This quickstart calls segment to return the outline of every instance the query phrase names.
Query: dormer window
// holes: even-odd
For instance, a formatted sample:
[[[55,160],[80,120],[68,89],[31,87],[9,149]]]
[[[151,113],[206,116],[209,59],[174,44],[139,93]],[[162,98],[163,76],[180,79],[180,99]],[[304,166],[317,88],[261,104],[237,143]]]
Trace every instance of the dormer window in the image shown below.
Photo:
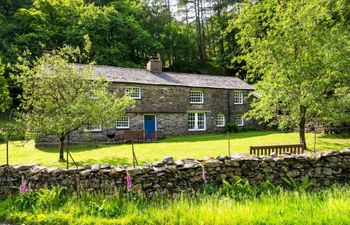
[[[234,91],[234,104],[243,104],[243,91]]]
[[[191,90],[190,93],[190,103],[195,104],[203,104],[204,102],[204,100],[203,91],[197,90]]]
[[[141,99],[141,91],[140,87],[128,86],[127,88],[126,86],[125,93],[126,95],[133,99]]]

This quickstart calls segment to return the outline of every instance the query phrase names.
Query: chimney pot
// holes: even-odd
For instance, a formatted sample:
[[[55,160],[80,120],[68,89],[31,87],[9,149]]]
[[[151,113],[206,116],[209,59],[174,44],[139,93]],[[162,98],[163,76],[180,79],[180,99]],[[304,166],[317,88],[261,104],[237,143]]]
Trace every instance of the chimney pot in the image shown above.
[[[157,58],[159,57],[153,56],[152,56],[147,64],[147,70],[153,73],[161,73],[162,71],[162,63],[160,59]]]

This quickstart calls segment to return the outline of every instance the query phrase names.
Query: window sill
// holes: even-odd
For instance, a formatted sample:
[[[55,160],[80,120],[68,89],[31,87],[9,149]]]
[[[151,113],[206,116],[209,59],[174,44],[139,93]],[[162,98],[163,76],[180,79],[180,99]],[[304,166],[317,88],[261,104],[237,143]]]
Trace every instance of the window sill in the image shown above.
[[[190,129],[187,131],[206,131],[206,129]]]

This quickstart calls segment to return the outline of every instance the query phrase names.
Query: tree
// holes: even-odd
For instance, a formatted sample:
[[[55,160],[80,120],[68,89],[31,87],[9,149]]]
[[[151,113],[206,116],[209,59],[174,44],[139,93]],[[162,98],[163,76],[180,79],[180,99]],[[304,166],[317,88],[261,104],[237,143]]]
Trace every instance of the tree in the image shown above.
[[[20,81],[23,87],[22,106],[26,111],[23,116],[23,121],[26,126],[27,134],[32,137],[36,137],[39,135],[55,135],[60,141],[60,150],[59,159],[64,160],[63,152],[64,142],[66,138],[70,133],[88,125],[93,125],[100,124],[108,126],[114,123],[117,117],[122,115],[127,107],[132,103],[131,99],[127,97],[117,97],[116,93],[108,91],[108,83],[98,74],[94,74],[92,67],[88,65],[84,66],[80,66],[68,63],[70,61],[76,61],[77,57],[81,57],[79,49],[74,49],[70,47],[65,47],[59,50],[53,51],[53,55],[45,55],[35,61],[31,69],[27,63],[23,63],[17,67],[22,71]]]
[[[5,70],[5,66],[2,63],[1,57],[0,59],[0,112],[2,112],[8,109],[11,104],[11,100],[9,90],[7,81],[3,75]]]
[[[142,27],[133,14],[134,12],[133,6],[128,2],[121,2],[117,4],[115,2],[112,6],[97,7],[92,5],[84,6],[82,10],[77,24],[73,26],[69,35],[69,41],[76,43],[83,40],[81,37],[88,34],[92,42],[91,51],[91,59],[95,61],[99,64],[120,66],[127,67],[136,67],[145,62],[148,61],[149,57],[160,44],[158,43],[157,39],[153,39],[148,31]]]
[[[253,110],[248,113],[247,118],[253,118],[279,124],[281,126],[298,126],[300,142],[305,144],[305,124],[323,113],[331,98],[346,98],[349,92],[350,66],[350,46],[349,25],[345,17],[346,3],[341,1],[312,0],[308,1],[291,0],[287,1],[280,1],[268,0],[263,2],[255,1],[247,1],[242,7],[237,20],[231,22],[231,29],[239,29],[237,36],[243,55],[239,58],[245,61],[251,77],[262,76],[261,80],[255,85],[256,91],[262,95],[260,99],[252,104]]]
[[[4,14],[4,15],[8,16],[12,15],[17,12],[18,9],[21,8],[28,7],[32,5],[32,0],[3,0],[1,5],[0,6],[0,13]]]

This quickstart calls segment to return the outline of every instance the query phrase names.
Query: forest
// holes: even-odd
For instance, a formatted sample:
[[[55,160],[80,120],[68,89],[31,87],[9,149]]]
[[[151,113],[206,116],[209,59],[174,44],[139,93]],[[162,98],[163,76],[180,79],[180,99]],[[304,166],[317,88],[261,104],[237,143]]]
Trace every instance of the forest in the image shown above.
[[[350,50],[350,5],[348,0],[333,0],[329,1],[271,0],[258,1],[240,0],[3,0],[0,7],[0,109],[4,112],[21,104],[17,97],[23,88],[17,84],[15,77],[19,75],[18,67],[21,57],[31,62],[42,56],[44,52],[67,46],[78,47],[84,54],[78,62],[125,67],[144,68],[150,57],[156,55],[162,59],[164,70],[169,71],[232,76],[237,76],[252,84],[263,98],[252,105],[254,110],[247,115],[247,119],[254,118],[277,124],[281,127],[297,127],[304,130],[306,124],[314,121],[335,125],[345,125],[349,123]]]
[[[232,75],[240,70],[240,65],[232,65],[232,59],[238,51],[233,32],[226,32],[229,19],[234,16],[238,6],[235,1],[229,0],[208,1],[200,0],[171,0],[41,0],[6,0],[2,4],[0,10],[1,36],[0,50],[4,63],[15,63],[19,54],[28,49],[34,57],[40,56],[44,49],[54,49],[66,44],[83,48],[87,40],[91,45],[91,51],[88,60],[98,64],[128,67],[143,67],[151,55],[159,54],[164,63],[165,68],[174,71]]]
[[[61,0],[3,0],[0,6],[0,65],[0,72],[4,73],[8,79],[11,73],[15,73],[13,67],[18,61],[18,57],[30,51],[30,58],[34,59],[41,56],[45,50],[56,49],[65,45],[75,46],[81,49],[89,45],[90,49],[88,57],[84,59],[82,63],[93,62],[97,64],[127,67],[144,68],[151,55],[158,55],[163,61],[165,70],[183,72],[222,75],[239,75],[244,78],[240,63],[232,61],[239,51],[234,36],[234,31],[227,32],[229,19],[236,15],[238,6],[236,1],[228,0],[207,1],[201,0]],[[18,87],[9,79],[12,97],[16,101],[16,96],[19,92]]]

